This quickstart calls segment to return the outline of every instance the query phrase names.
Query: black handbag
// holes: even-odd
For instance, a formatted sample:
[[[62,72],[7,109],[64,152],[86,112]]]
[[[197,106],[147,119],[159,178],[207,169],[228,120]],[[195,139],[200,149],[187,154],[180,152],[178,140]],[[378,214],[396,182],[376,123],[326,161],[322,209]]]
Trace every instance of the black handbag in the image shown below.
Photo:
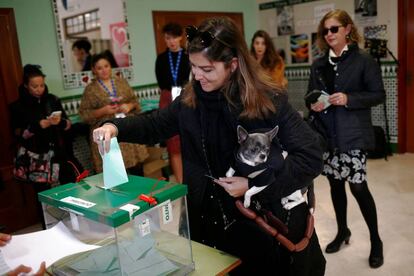
[[[50,150],[46,153],[41,154],[29,151],[24,146],[20,146],[17,153],[14,163],[14,167],[13,172],[15,178],[19,180],[32,182],[39,183],[45,183],[55,185],[59,183],[59,164],[53,161],[54,151]]]
[[[305,119],[305,120],[312,130],[317,134],[319,142],[321,147],[324,152],[328,150],[328,147],[327,136],[325,128],[320,120],[317,119],[315,113],[314,115],[311,111],[307,119]]]
[[[308,107],[309,106],[312,104],[317,102],[319,97],[323,94],[322,93],[320,90],[314,90],[305,95],[304,100],[305,98],[305,103]]]

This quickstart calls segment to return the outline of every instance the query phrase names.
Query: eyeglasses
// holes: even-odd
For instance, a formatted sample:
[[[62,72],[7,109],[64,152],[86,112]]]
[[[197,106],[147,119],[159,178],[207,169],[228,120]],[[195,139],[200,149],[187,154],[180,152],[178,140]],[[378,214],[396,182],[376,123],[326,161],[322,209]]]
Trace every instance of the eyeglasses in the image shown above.
[[[334,34],[338,32],[340,27],[344,27],[341,25],[339,26],[332,26],[329,28],[324,28],[322,31],[322,33],[324,36],[328,34],[329,30],[332,34]]]
[[[206,31],[200,32],[196,27],[192,26],[188,26],[184,29],[186,30],[186,35],[187,39],[190,43],[192,42],[194,38],[199,37],[201,43],[204,48],[208,48],[212,43],[215,40],[219,41],[219,42],[228,47],[232,49],[234,48],[230,46],[230,45],[217,37],[211,33],[212,32]]]

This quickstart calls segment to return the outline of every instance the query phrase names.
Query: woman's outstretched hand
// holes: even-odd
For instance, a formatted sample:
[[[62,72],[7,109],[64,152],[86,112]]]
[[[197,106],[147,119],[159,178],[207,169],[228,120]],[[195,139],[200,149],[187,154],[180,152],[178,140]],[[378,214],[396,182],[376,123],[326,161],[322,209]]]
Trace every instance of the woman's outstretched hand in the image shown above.
[[[117,130],[116,126],[110,123],[106,123],[108,124],[105,124],[101,127],[94,129],[93,134],[93,140],[96,144],[97,143],[100,154],[103,155],[108,152],[109,152],[110,148],[110,144],[111,138],[116,136],[117,134]]]

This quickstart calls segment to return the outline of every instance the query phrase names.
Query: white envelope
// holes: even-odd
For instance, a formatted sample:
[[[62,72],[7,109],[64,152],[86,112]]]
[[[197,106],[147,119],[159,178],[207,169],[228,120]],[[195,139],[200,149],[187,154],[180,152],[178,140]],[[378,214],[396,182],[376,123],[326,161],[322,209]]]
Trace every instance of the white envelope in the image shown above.
[[[329,103],[329,97],[330,95],[324,91],[321,91],[321,94],[318,99],[318,102],[322,102],[324,106],[323,109],[325,109],[331,105],[331,103]]]
[[[123,183],[128,182],[128,178],[123,159],[119,145],[116,137],[111,139],[110,146],[110,151],[102,156],[103,162],[103,178],[104,186],[103,188],[107,189],[112,188]]]

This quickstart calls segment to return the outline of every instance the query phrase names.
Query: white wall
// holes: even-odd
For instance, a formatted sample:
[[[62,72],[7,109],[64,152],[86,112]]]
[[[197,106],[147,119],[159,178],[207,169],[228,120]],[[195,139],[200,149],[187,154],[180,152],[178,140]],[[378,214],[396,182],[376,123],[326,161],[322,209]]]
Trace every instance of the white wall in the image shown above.
[[[124,22],[124,14],[122,4],[122,0],[87,0],[89,1],[81,0],[68,0],[68,10],[65,10],[60,0],[58,0],[57,5],[60,19],[66,18],[75,15],[80,14],[97,9],[99,9],[98,13],[100,17],[101,25],[101,39],[110,39],[109,25],[113,23],[120,22]],[[63,27],[62,20],[60,21],[61,27]],[[64,32],[62,32],[62,36],[64,36]]]

